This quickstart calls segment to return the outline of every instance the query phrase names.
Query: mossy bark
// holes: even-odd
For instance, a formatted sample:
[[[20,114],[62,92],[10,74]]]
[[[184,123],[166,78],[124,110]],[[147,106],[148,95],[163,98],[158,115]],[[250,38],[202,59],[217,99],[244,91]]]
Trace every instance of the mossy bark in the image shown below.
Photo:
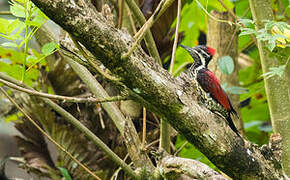
[[[290,133],[289,129],[290,125],[290,95],[289,93],[290,89],[290,85],[289,78],[286,77],[290,74],[286,71],[282,77],[276,76],[269,78],[264,78],[266,92],[271,119],[273,130],[276,133],[280,133],[282,137],[283,141],[283,157],[282,159],[283,163],[283,167],[287,175],[290,176]],[[271,5],[270,0],[250,0],[250,6],[253,17],[256,23],[256,30],[264,28],[265,24],[265,20],[274,20],[274,17]],[[282,63],[270,53],[266,46],[265,42],[258,41],[258,46],[262,67],[263,73],[270,72],[269,68],[273,67],[277,67],[281,65],[286,63],[286,59]]]

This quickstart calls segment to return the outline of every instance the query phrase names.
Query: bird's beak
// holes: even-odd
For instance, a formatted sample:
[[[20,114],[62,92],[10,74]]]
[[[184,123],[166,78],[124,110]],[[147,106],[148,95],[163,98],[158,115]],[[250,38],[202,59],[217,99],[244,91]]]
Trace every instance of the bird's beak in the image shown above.
[[[197,50],[195,50],[199,47],[196,46],[192,48],[187,46],[182,45],[180,44],[179,46],[187,50],[194,60],[195,59],[198,57],[196,53],[197,53]]]
[[[180,44],[179,46],[185,49],[186,49],[189,53],[191,48],[187,46],[182,45]]]

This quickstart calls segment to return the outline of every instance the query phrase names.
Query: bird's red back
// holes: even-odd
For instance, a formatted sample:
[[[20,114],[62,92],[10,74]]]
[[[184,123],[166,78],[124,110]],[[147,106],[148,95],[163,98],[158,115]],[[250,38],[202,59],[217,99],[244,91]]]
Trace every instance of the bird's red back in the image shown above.
[[[213,73],[207,69],[202,69],[199,71],[203,71],[203,73],[198,73],[197,76],[197,80],[205,92],[209,93],[212,97],[215,100],[223,106],[226,110],[230,111],[233,109],[231,104],[226,94],[222,88],[219,82],[219,81]]]

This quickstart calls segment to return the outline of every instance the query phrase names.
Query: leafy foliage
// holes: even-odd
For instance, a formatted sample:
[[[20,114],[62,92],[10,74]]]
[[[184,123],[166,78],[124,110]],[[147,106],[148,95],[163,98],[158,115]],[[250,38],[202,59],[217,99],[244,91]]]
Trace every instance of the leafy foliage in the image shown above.
[[[0,37],[7,39],[8,41],[1,44],[0,51],[0,71],[5,72],[9,75],[11,75],[15,78],[23,81],[30,85],[38,78],[37,70],[32,70],[33,68],[37,68],[37,64],[48,56],[54,52],[56,52],[52,50],[58,50],[59,47],[53,42],[45,47],[44,48],[45,52],[39,53],[34,49],[29,48],[29,43],[36,32],[48,19],[31,1],[24,0],[20,0],[16,1],[10,1],[10,12],[17,18],[12,20],[8,20],[0,17]],[[25,18],[24,22],[18,18]],[[28,52],[32,52],[35,54],[28,54]],[[28,75],[25,73],[29,71]],[[45,63],[41,64],[45,66]]]

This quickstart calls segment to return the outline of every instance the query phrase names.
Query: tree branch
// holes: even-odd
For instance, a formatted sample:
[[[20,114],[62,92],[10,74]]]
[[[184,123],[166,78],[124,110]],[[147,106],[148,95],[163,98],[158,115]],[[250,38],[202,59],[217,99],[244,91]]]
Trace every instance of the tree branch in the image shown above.
[[[194,160],[171,156],[165,156],[165,157],[161,159],[160,165],[161,173],[162,171],[162,176],[166,178],[174,177],[178,177],[178,179],[211,179],[226,180],[228,179],[224,177],[206,165],[198,161]]]
[[[212,113],[203,106],[199,106],[197,99],[197,85],[187,75],[182,75],[178,78],[174,78],[165,70],[144,53],[142,49],[138,47],[133,54],[125,59],[121,58],[122,54],[126,53],[134,40],[129,34],[108,25],[103,17],[92,8],[90,7],[89,3],[83,0],[76,1],[70,0],[32,0],[43,12],[67,31],[69,32],[79,41],[109,69],[115,74],[122,78],[125,85],[136,93],[135,98],[153,112],[164,118],[177,130],[186,137],[189,142],[193,144],[203,153],[221,170],[234,178],[255,179],[259,178],[270,179],[279,179],[283,178],[283,173],[280,166],[274,157],[263,154],[261,150],[256,146],[247,141],[241,141],[229,127],[224,119]]]
[[[128,97],[120,96],[115,96],[101,99],[97,99],[92,97],[84,98],[71,97],[56,95],[44,93],[33,90],[32,90],[25,88],[19,86],[10,82],[4,80],[0,78],[0,82],[9,87],[19,91],[27,93],[31,95],[39,96],[51,99],[63,100],[61,101],[65,102],[84,103],[90,102],[91,103],[101,103],[117,101],[126,100],[128,99]]]

